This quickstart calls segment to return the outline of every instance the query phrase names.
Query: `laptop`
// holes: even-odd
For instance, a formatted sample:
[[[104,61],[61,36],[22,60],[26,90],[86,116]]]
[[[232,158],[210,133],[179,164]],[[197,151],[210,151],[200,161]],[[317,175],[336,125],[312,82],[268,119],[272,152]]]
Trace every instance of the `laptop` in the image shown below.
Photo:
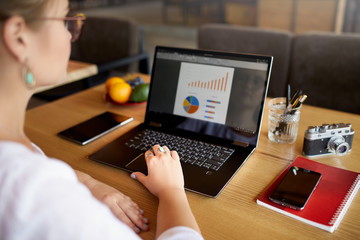
[[[149,94],[144,122],[89,156],[89,159],[131,172],[140,171],[147,174],[144,152],[156,144],[165,145],[179,153],[183,171],[186,190],[198,193],[211,197],[217,197],[234,175],[254,151],[257,147],[265,100],[269,81],[273,58],[268,56],[201,50],[164,47],[158,46],[155,51]]]

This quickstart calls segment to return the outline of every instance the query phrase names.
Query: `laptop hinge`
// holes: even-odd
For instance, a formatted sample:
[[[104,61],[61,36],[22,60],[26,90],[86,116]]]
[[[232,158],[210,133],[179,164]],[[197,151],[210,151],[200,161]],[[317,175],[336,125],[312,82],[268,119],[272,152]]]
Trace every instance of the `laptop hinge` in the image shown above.
[[[149,126],[156,127],[160,127],[163,125],[160,123],[150,121]]]
[[[243,147],[248,147],[249,145],[249,143],[240,141],[233,141],[233,143],[232,144]]]

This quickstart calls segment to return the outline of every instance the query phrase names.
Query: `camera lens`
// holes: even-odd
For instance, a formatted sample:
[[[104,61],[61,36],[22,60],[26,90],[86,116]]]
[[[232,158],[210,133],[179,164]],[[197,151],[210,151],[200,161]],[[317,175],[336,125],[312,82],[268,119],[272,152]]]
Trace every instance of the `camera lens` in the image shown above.
[[[349,149],[349,146],[347,142],[345,142],[341,144],[336,147],[336,152],[338,155],[342,155],[347,153]]]
[[[330,152],[334,152],[339,155],[343,155],[347,153],[349,150],[349,145],[342,136],[336,136],[332,138],[331,138],[328,143],[328,151]]]

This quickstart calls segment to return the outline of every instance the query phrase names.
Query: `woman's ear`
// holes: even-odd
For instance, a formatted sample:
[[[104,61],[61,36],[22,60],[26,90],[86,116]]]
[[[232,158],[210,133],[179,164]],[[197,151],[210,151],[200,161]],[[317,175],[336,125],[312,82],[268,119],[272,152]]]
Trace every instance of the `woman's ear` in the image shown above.
[[[27,41],[26,40],[26,29],[27,29],[25,21],[22,17],[18,16],[13,16],[6,20],[4,24],[3,23],[2,35],[3,41],[5,46],[8,50],[10,54],[14,56],[18,61],[22,62],[25,60],[26,56],[25,57],[26,45]]]

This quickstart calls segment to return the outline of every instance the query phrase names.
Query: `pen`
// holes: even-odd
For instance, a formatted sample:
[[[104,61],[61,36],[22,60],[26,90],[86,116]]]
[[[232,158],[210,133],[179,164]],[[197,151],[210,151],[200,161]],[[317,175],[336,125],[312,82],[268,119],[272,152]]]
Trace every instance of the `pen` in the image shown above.
[[[290,103],[291,91],[290,84],[288,84],[287,89],[286,103],[285,107],[284,114],[287,114],[288,112],[289,107]]]
[[[296,108],[299,108],[306,99],[307,97],[307,95],[303,94],[299,96],[294,102],[291,108],[292,109],[289,109],[290,114],[294,114],[296,112]]]
[[[302,96],[301,94],[301,97],[298,102],[296,106],[295,104],[295,108],[296,108],[300,107],[307,98],[307,95],[303,94]]]
[[[302,95],[302,90],[297,90],[291,98],[290,101],[291,104],[294,103],[294,102],[298,97]]]
[[[302,94],[301,95],[297,97],[294,101],[290,101],[290,103],[287,107],[285,111],[285,113],[287,113],[294,114],[296,110],[292,110],[295,108],[296,108],[300,107],[302,103],[306,100],[307,96],[308,95]]]
[[[286,105],[287,106],[288,106],[290,102],[291,92],[290,84],[288,84],[287,92]]]
[[[294,102],[291,104],[291,108],[295,108],[298,104],[302,96],[301,94],[300,96],[296,98]]]

